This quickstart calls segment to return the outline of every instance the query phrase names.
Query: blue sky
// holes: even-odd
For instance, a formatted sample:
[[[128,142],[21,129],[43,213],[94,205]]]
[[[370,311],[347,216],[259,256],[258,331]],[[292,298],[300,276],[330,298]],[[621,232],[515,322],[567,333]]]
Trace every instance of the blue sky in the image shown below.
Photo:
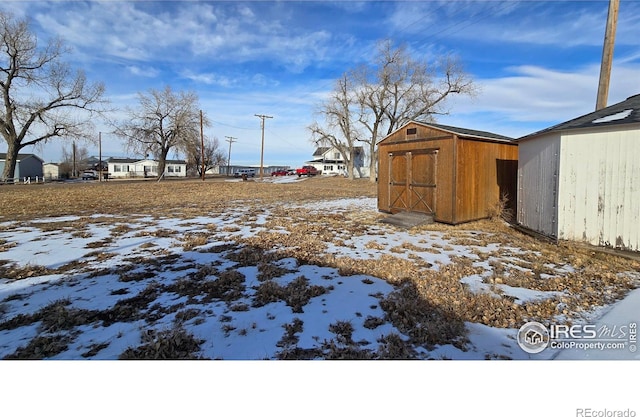
[[[224,152],[228,152],[227,136],[238,138],[232,145],[232,164],[259,164],[261,147],[260,114],[274,116],[266,121],[264,164],[300,166],[311,157],[314,149],[307,127],[319,118],[314,112],[342,73],[372,59],[377,41],[390,38],[395,44],[405,43],[414,57],[432,61],[446,54],[456,54],[481,90],[477,98],[455,98],[448,103],[450,115],[438,118],[440,123],[519,137],[594,110],[607,12],[609,1],[252,1],[68,1],[22,1],[3,1],[0,8],[19,17],[29,17],[32,29],[41,40],[58,35],[74,50],[66,59],[75,67],[85,70],[91,81],[103,81],[116,119],[124,117],[124,108],[136,105],[136,93],[169,85],[175,90],[192,90],[198,94],[202,110],[213,123],[204,134],[218,139]],[[640,19],[640,1],[621,0],[608,104],[613,104],[640,92],[640,35],[637,23]],[[130,156],[108,127],[97,125],[95,137],[102,131],[102,156]],[[23,151],[41,155],[47,161],[59,161],[63,142],[57,141]],[[89,153],[98,155],[98,146],[88,143]],[[7,149],[2,141],[0,152]]]

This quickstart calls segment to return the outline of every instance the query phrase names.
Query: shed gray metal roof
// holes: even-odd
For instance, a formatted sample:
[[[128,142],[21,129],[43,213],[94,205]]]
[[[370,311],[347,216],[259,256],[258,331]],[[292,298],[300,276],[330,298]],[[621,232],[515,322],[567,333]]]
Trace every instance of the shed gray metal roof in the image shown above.
[[[519,138],[520,140],[546,133],[565,130],[624,125],[636,123],[640,123],[640,93],[629,98],[621,102],[559,124]]]
[[[506,142],[513,142],[514,138],[509,137],[490,132],[457,127],[422,121],[417,121],[413,120],[406,123],[389,134],[380,141],[386,140],[384,139],[405,128],[412,123],[430,127],[455,134],[461,137],[495,141]]]
[[[457,127],[438,124],[434,123],[420,122],[419,123],[436,128],[454,133],[460,136],[466,137],[470,137],[484,139],[489,139],[512,142],[513,138],[498,134],[490,132],[470,129]]]

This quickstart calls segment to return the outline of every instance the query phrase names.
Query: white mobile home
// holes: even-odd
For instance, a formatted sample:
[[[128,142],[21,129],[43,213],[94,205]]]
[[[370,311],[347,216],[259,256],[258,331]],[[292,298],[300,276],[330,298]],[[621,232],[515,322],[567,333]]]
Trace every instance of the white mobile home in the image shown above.
[[[158,161],[145,159],[141,160],[136,159],[118,158],[109,158],[108,163],[108,172],[110,178],[135,178],[158,177]],[[165,177],[186,177],[186,162],[178,160],[167,160],[165,164]]]
[[[518,188],[517,220],[520,225],[555,239],[581,241],[594,245],[636,251],[640,251],[640,159],[640,95],[635,95],[624,101],[519,139]]]

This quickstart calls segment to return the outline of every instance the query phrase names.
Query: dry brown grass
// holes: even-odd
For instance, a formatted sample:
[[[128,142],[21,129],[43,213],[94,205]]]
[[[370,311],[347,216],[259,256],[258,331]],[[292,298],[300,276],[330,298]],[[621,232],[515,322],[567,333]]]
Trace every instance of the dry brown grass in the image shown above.
[[[30,341],[25,347],[20,347],[12,354],[6,356],[2,359],[27,359],[31,360],[36,359],[42,359],[52,357],[67,350],[68,345],[73,339],[67,335],[47,335],[45,336],[38,336]]]
[[[356,259],[328,254],[323,250],[325,241],[341,242],[341,236],[352,236],[363,232],[363,225],[350,221],[350,214],[334,219],[330,216],[314,215],[313,221],[301,222],[277,218],[267,223],[268,228],[278,226],[289,233],[263,232],[243,240],[253,248],[272,249],[277,248],[279,253],[296,258],[299,262],[337,268],[342,276],[363,274],[378,277],[398,286],[401,290],[382,302],[388,319],[397,327],[412,336],[413,342],[429,346],[446,343],[460,343],[461,322],[468,321],[504,328],[515,328],[531,320],[548,322],[562,313],[569,322],[594,308],[612,303],[640,284],[636,278],[619,272],[640,270],[640,262],[597,252],[592,248],[568,242],[556,245],[540,241],[516,231],[500,220],[488,220],[455,226],[434,224],[412,229],[411,234],[420,235],[430,231],[442,232],[450,244],[464,246],[481,261],[487,262],[485,266],[476,265],[471,257],[454,257],[451,264],[441,265],[438,269],[413,255],[408,260],[400,257],[407,253],[433,252],[430,248],[424,249],[412,244],[404,243],[390,249],[391,254],[382,254],[374,259]],[[503,296],[498,284],[564,294],[542,300],[516,303],[512,297]],[[476,293],[460,282],[463,278],[486,273],[488,267],[492,275],[485,280],[491,284],[492,293]],[[481,250],[493,244],[516,249],[516,255],[504,250],[492,251]],[[556,268],[570,264],[574,272],[558,273]],[[366,248],[379,251],[384,245],[369,243]],[[269,283],[272,295],[281,288]],[[449,244],[443,250],[453,250]],[[429,245],[424,239],[421,244]],[[523,271],[515,267],[528,269]]]
[[[509,207],[509,199],[507,195],[503,194],[500,199],[491,206],[488,211],[487,215],[490,220],[503,220],[509,222],[513,221],[514,217],[514,213],[512,211]]]
[[[263,306],[270,303],[281,301],[285,301],[287,306],[291,307],[293,313],[303,313],[303,307],[308,303],[310,299],[324,294],[328,291],[326,287],[314,285],[309,285],[309,280],[303,276],[299,276],[287,285],[282,286],[273,281],[265,281],[257,287],[253,305],[257,307]]]
[[[142,345],[129,348],[120,355],[119,359],[139,360],[188,359],[199,359],[197,353],[200,349],[200,344],[203,342],[179,327],[162,331],[150,330],[145,331],[142,336]]]
[[[183,242],[182,246],[184,251],[189,251],[193,250],[199,246],[205,246],[208,242],[208,234],[204,233],[188,233],[182,238]]]
[[[12,263],[4,260],[0,260],[0,276],[4,278],[15,279],[23,279],[32,277],[37,276],[46,275],[53,272],[48,269],[39,265],[33,265],[19,266]]]
[[[329,329],[336,336],[308,349],[298,348],[296,334],[302,331],[303,323],[297,319],[285,326],[279,359],[327,358],[332,359],[417,358],[416,346],[431,348],[440,344],[452,344],[465,349],[464,322],[469,321],[496,327],[516,328],[529,319],[545,322],[561,313],[569,321],[597,306],[609,304],[640,284],[625,271],[640,271],[640,262],[597,252],[588,247],[570,243],[550,244],[515,231],[503,222],[504,208],[497,205],[493,219],[456,226],[433,224],[411,229],[410,234],[423,238],[415,244],[401,242],[375,258],[365,260],[328,254],[328,243],[352,248],[351,237],[383,233],[369,229],[381,215],[356,211],[308,213],[288,206],[327,199],[376,196],[376,185],[366,180],[351,181],[341,178],[314,178],[290,184],[212,181],[119,182],[0,187],[3,204],[0,220],[37,227],[44,232],[73,231],[83,237],[90,231],[90,224],[112,224],[112,238],[129,232],[141,236],[172,238],[186,251],[221,253],[237,267],[257,267],[259,284],[254,289],[256,294],[245,302],[247,287],[244,275],[235,269],[219,269],[220,263],[180,265],[195,271],[169,284],[149,283],[145,289],[103,311],[72,310],[62,299],[31,315],[21,315],[0,324],[0,329],[11,329],[41,321],[45,334],[8,357],[31,358],[51,357],[62,351],[71,339],[56,334],[82,324],[101,322],[105,326],[118,321],[155,320],[166,312],[155,303],[161,293],[171,292],[187,298],[185,305],[223,300],[231,311],[239,311],[284,301],[294,313],[302,313],[308,301],[333,290],[332,286],[313,285],[302,275],[283,286],[274,279],[293,272],[277,264],[282,258],[293,258],[300,264],[335,267],[345,279],[359,274],[382,278],[396,287],[386,299],[379,296],[384,318],[369,316],[358,320],[371,330],[390,321],[406,338],[391,333],[380,339],[377,351],[353,341],[353,324],[347,321],[334,322]],[[219,229],[214,224],[182,235],[171,229],[137,230],[126,224],[126,215],[187,218],[213,213],[217,216],[236,207],[244,207],[243,224]],[[143,333],[142,345],[125,351],[120,358],[195,358],[200,343],[179,327],[165,332],[151,331]],[[113,271],[123,283],[149,282],[161,271],[173,267],[177,256],[160,249],[150,257],[133,255],[128,259],[137,268]],[[0,272],[5,278],[18,279],[84,268],[87,258],[51,271],[37,265],[21,267],[0,260]],[[255,223],[268,204],[270,213],[262,231],[248,238],[234,237],[219,245],[206,248],[214,231],[235,232]],[[517,303],[501,289],[504,285],[561,294],[547,299]],[[469,257],[453,257],[448,265],[433,265],[419,258],[420,254],[454,250],[453,245],[466,246]],[[490,292],[477,293],[461,282],[464,277],[482,276]],[[33,219],[54,216],[116,215],[45,223],[28,223]],[[200,309],[188,308],[176,314],[176,325],[197,318]],[[86,245],[98,249],[108,247],[113,241],[109,237]],[[429,242],[429,232],[440,232],[447,243]],[[223,314],[219,318],[226,333],[236,330]],[[385,250],[383,243],[369,242],[365,248],[374,252]],[[100,343],[86,352],[89,357],[105,347]],[[91,255],[97,262],[108,257],[101,251]],[[13,244],[0,240],[0,252]],[[485,250],[490,245],[497,245],[500,249]]]
[[[257,181],[235,182],[228,182],[221,179],[204,181],[199,180],[133,181],[117,181],[82,183],[54,183],[34,186],[22,185],[0,187],[0,198],[3,202],[0,220],[19,220],[55,216],[99,214],[119,215],[132,213],[174,217],[187,214],[195,215],[228,206],[229,202],[247,200],[253,203],[298,202],[316,201],[328,198],[363,196],[372,197],[376,196],[376,185],[367,179],[351,181],[343,178],[311,178],[303,181],[279,184],[263,183]]]

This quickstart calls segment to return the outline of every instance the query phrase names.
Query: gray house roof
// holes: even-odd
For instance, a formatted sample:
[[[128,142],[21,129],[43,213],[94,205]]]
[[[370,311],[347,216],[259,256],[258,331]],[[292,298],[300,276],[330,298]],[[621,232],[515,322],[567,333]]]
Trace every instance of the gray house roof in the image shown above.
[[[41,158],[34,154],[20,154],[20,152],[17,156],[17,160],[19,160],[21,161],[31,157],[37,158],[36,159],[43,163],[44,162]],[[7,154],[5,153],[0,153],[0,160],[4,161],[5,159],[6,161]]]
[[[111,157],[106,161],[110,163],[125,164],[133,164],[145,160],[143,159],[121,158],[115,158]],[[182,165],[186,165],[186,161],[182,160],[167,160],[165,161],[167,164]],[[153,160],[156,161],[158,160]]]
[[[139,161],[139,159],[123,158],[116,158],[110,157],[112,158],[108,158],[107,161],[109,163],[134,163],[138,161]]]
[[[518,141],[545,133],[575,129],[580,129],[624,125],[636,123],[640,123],[640,93],[629,98],[621,102],[559,124],[519,138]]]
[[[323,156],[326,152],[330,151],[334,147],[317,147],[313,155],[313,157],[319,157]],[[365,151],[363,147],[354,147],[354,150],[356,155],[361,153]]]

